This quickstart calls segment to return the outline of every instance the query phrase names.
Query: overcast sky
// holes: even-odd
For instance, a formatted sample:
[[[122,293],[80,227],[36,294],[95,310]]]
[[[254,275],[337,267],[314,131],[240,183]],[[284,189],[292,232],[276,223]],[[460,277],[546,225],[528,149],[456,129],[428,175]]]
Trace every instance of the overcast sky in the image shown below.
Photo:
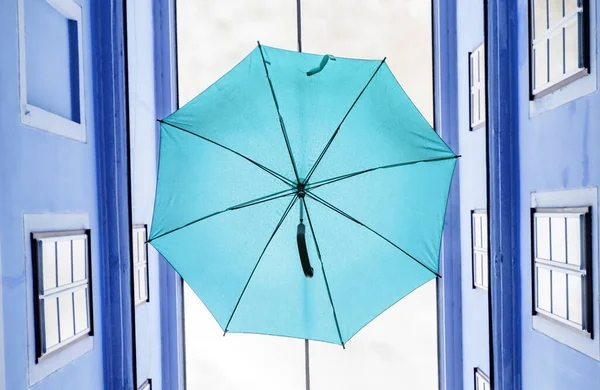
[[[432,123],[431,9],[429,0],[303,0],[303,51],[349,57],[387,59],[388,64],[398,80],[426,118]],[[434,280],[401,301],[367,326],[348,343],[346,350],[334,345],[311,342],[311,390],[381,390],[396,389],[429,390],[437,389],[437,341],[435,284]],[[229,70],[254,48],[257,40],[266,45],[296,50],[296,0],[177,0],[180,100],[182,106]],[[186,323],[187,381],[189,390],[304,390],[304,341],[277,337],[229,334],[225,338],[217,324],[194,293],[186,289]]]

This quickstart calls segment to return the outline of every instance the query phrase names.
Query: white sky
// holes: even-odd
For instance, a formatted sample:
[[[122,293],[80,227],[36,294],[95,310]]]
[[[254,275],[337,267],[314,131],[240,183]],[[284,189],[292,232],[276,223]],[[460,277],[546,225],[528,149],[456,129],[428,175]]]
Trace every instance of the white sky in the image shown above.
[[[431,15],[430,0],[303,0],[303,51],[348,57],[375,58],[387,57],[387,63],[408,94],[427,119],[432,123],[432,80]],[[437,389],[437,339],[435,281],[432,281],[401,301],[367,326],[350,341],[345,351],[340,346],[311,342],[311,390],[381,390],[396,389],[429,390]],[[257,39],[266,45],[296,50],[296,0],[177,0],[180,97],[181,106],[198,94],[235,65],[256,46]],[[229,334],[224,338],[219,327],[200,301],[190,290],[186,289],[185,299],[187,368],[187,381],[189,390],[304,390],[304,341],[277,337]]]

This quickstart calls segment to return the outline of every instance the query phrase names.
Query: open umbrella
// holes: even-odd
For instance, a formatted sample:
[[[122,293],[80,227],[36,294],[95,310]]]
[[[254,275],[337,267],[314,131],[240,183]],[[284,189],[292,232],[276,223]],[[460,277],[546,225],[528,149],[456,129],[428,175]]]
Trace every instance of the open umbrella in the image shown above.
[[[224,332],[271,334],[344,345],[361,328],[407,294],[438,275],[439,250],[450,183],[457,156],[432,129],[407,96],[383,60],[352,59],[295,52],[260,45],[217,82],[174,113],[160,121],[160,157],[154,214],[149,241],[173,266],[208,308]]]

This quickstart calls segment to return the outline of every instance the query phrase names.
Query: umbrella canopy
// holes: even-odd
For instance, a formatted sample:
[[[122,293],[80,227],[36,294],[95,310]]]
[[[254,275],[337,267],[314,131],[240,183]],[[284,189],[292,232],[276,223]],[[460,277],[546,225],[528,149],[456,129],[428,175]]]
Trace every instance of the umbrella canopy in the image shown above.
[[[344,344],[364,326],[404,296],[437,276],[443,223],[451,179],[457,157],[429,125],[399,85],[384,60],[349,59],[288,51],[260,45],[223,77],[176,112],[160,121],[160,156],[154,214],[149,241],[194,290],[225,332],[269,334]]]

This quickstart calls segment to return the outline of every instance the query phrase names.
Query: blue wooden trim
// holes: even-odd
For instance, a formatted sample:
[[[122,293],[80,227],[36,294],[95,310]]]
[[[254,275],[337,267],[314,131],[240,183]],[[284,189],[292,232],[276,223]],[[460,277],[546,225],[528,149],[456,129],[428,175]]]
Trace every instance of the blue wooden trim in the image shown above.
[[[459,185],[459,169],[456,169],[451,187],[444,229],[443,243],[440,262],[440,271],[442,278],[438,280],[438,326],[439,362],[439,386],[441,390],[463,389],[463,377],[461,273],[460,218]],[[457,29],[456,0],[432,0],[433,20],[434,102],[435,129],[455,152],[458,152],[458,119],[456,113],[458,109],[457,82]]]
[[[184,361],[183,305],[182,280],[179,276],[163,257],[159,255],[160,294],[161,316],[162,388],[183,390],[185,386],[184,379],[185,366]],[[174,0],[155,0],[153,5],[155,31],[154,40],[155,44],[154,48],[156,80],[155,84],[156,110],[158,118],[163,118],[178,108],[177,78],[176,21],[176,8]],[[157,122],[156,130],[157,144],[160,145],[160,130]]]
[[[100,207],[99,219],[100,223],[99,242],[102,261],[99,278],[102,288],[102,308],[104,360],[104,389],[135,389],[133,349],[134,337],[133,338],[134,320],[132,313],[130,250],[130,216],[129,159],[127,121],[127,99],[125,51],[124,10],[123,0],[93,0],[93,42],[95,93],[98,174]]]
[[[488,93],[487,103],[488,117],[487,163],[488,167],[488,223],[490,256],[489,289],[490,333],[490,376],[492,388],[496,390],[521,389],[520,338],[521,327],[519,291],[518,234],[519,199],[518,176],[518,104],[518,60],[517,56],[518,38],[518,11],[516,2],[508,0],[489,0],[484,4],[485,30],[485,42],[487,55],[486,70]]]

